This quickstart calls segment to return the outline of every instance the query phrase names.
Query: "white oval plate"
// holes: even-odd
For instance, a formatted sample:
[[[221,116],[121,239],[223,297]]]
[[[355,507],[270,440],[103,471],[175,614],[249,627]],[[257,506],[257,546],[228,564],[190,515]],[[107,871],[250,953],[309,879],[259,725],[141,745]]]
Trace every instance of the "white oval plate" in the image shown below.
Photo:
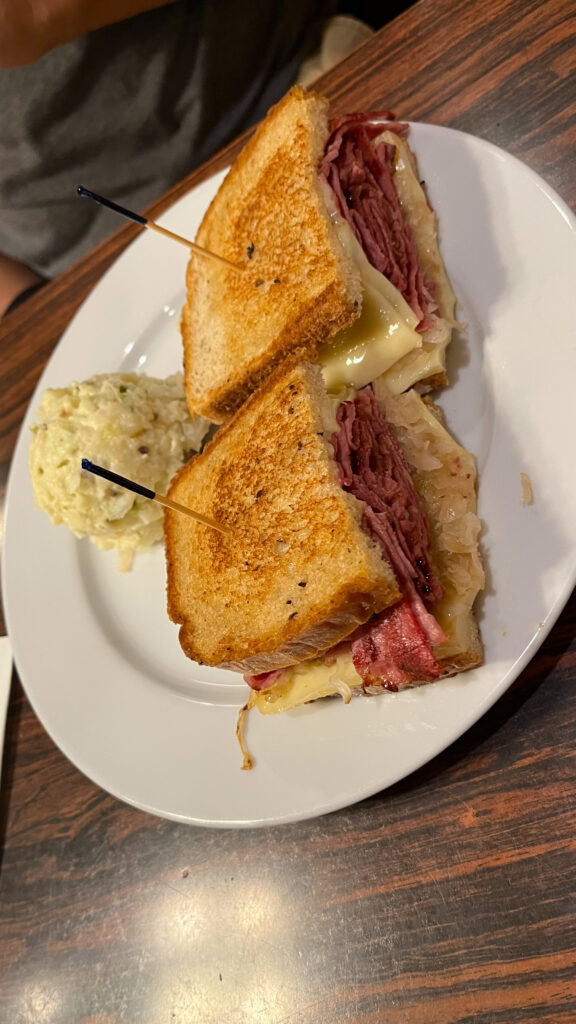
[[[42,390],[101,372],[142,370],[162,377],[182,366],[178,322],[184,291],[186,250],[146,231],[117,261],[83,305],[57,347],[33,397],[15,453],[8,489],[4,570],[6,615],[18,670],[33,707],[53,739],[77,767],[106,790],[140,808],[176,820],[209,826],[252,826],[299,820],[346,806],[387,787],[429,760],[462,734],[494,703],[532,657],[561,610],[576,579],[575,543],[576,477],[574,470],[576,347],[576,219],[549,186],[519,161],[482,140],[447,129],[416,124],[410,137],[440,221],[442,248],[467,327],[450,349],[451,388],[440,397],[452,431],[477,456],[488,585],[478,609],[485,649],[485,665],[478,670],[410,692],[342,703],[330,700],[272,718],[250,715],[246,736],[256,769],[243,773],[235,733],[237,712],[248,690],[235,674],[198,667],[180,652],[176,628],[166,619],[163,551],[159,547],[138,557],[132,574],[119,574],[114,553],[103,554],[50,522],[34,505],[27,469],[29,430]],[[177,202],[163,218],[165,226],[192,237],[219,182],[221,174]],[[522,504],[521,472],[530,475],[534,505]]]

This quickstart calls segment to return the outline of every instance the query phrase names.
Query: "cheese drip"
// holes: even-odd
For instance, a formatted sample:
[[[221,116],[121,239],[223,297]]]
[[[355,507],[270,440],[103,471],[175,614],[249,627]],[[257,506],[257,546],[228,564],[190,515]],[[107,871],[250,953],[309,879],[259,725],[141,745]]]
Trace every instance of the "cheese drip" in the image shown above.
[[[262,714],[269,715],[284,712],[306,703],[330,696],[340,695],[343,683],[352,690],[362,688],[362,681],[353,664],[351,649],[338,656],[332,664],[328,665],[320,659],[314,659],[286,669],[279,680],[269,688],[259,691],[252,691],[249,703],[249,707],[257,707]]]
[[[330,343],[320,348],[319,359],[328,393],[335,393],[347,386],[359,389],[372,381],[398,362],[405,355],[422,346],[422,339],[416,330],[418,318],[395,286],[370,264],[348,224],[336,214],[331,214],[342,246],[359,269],[362,281],[363,299],[361,315],[350,328],[337,334]]]
[[[419,384],[437,378],[435,386],[440,384],[445,371],[445,350],[451,336],[451,327],[444,319],[438,319],[435,334],[438,340],[433,342],[425,340],[421,349],[411,351],[399,360],[381,375],[389,391],[393,394],[398,395]],[[424,392],[431,389],[430,384],[420,389]]]

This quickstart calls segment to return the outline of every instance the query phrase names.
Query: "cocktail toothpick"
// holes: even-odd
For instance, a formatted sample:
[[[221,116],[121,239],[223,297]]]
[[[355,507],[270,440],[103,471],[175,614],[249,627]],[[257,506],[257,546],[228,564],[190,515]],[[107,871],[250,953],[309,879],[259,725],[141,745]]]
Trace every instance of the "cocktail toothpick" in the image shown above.
[[[126,208],[104,197],[81,186],[77,186],[77,192],[79,196],[91,199],[118,214],[184,245],[199,255],[219,262],[237,271],[244,272],[245,268],[215,253],[200,246],[188,239],[167,229],[137,213]]]
[[[173,500],[131,480],[93,463],[86,458],[82,458],[82,469],[90,472],[124,488],[171,509],[185,514],[209,527],[217,530],[222,533],[231,535],[232,531],[227,527]]]

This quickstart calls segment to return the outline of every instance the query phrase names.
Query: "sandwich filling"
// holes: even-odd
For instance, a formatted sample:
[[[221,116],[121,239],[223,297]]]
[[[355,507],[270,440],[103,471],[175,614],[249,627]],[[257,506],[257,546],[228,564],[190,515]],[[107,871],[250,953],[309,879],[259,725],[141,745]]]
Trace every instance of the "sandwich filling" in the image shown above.
[[[353,114],[334,122],[319,175],[330,187],[336,198],[340,215],[347,221],[371,264],[392,282],[418,317],[417,330],[422,333],[431,327],[438,307],[434,297],[435,281],[425,279],[412,229],[404,216],[394,180],[397,146],[380,136],[390,132],[401,138],[408,134],[408,125],[395,122],[391,113]]]
[[[324,654],[323,660],[326,665],[335,664],[339,656],[351,649],[353,665],[365,689],[375,686],[391,690],[412,682],[434,681],[445,672],[434,656],[433,647],[445,641],[445,635],[428,608],[443,597],[443,588],[431,565],[428,522],[405,458],[382,413],[371,388],[366,386],[351,399],[340,404],[337,413],[337,429],[332,437],[334,456],[338,467],[341,486],[364,504],[362,527],[382,549],[384,555],[393,567],[403,598],[399,603],[375,616],[344,641]],[[264,690],[281,681],[285,669],[244,677],[254,690]]]
[[[327,389],[334,393],[339,386],[351,385],[358,388],[385,374],[386,386],[396,395],[417,384],[424,391],[445,382],[444,354],[454,325],[455,298],[438,248],[436,216],[429,203],[414,158],[406,140],[410,126],[395,121],[390,113],[352,114],[331,123],[331,132],[319,170],[341,244],[356,264],[362,279],[363,301],[361,317],[351,328],[335,336],[319,353]]]

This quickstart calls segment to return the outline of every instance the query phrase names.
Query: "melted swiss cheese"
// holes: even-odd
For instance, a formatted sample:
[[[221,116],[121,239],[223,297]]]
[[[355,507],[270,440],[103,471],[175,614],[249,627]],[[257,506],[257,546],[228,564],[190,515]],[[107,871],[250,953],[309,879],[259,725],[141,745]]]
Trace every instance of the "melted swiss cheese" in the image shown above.
[[[268,689],[251,692],[250,707],[257,707],[260,712],[268,715],[283,712],[318,699],[339,694],[343,696],[347,687],[351,690],[362,687],[362,680],[353,666],[351,649],[338,656],[333,664],[327,665],[320,659],[313,659],[285,669],[281,678]]]
[[[441,316],[432,332],[428,332],[425,339],[415,330],[419,320],[401,294],[388,279],[371,265],[349,225],[336,211],[331,214],[341,245],[357,267],[362,280],[363,300],[361,315],[351,328],[338,334],[320,350],[319,359],[328,392],[334,393],[347,386],[359,389],[383,375],[389,390],[396,395],[421,381],[444,373],[444,351],[450,339],[455,300],[437,244],[437,223],[418,178],[408,145],[394,133],[384,132],[380,138],[396,146],[394,181],[402,207],[415,232],[415,239],[425,277],[436,282],[436,295]],[[327,189],[326,203],[333,207],[333,200]]]

